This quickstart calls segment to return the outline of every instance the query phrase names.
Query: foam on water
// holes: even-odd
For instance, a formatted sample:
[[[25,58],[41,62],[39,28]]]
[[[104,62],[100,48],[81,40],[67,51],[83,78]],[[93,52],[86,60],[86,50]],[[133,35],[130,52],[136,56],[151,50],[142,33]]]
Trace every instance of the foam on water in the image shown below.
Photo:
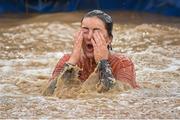
[[[180,60],[178,60],[174,58],[173,58],[171,63],[169,64],[168,65],[166,68],[162,69],[158,69],[145,67],[144,66],[143,71],[147,71],[156,72],[170,72],[175,71],[180,69]]]

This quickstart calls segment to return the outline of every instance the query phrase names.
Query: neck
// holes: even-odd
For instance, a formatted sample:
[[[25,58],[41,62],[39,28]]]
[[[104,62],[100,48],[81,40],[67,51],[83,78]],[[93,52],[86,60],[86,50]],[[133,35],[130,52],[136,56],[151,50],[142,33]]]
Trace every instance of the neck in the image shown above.
[[[94,58],[91,58],[85,57],[85,61],[90,65],[96,65],[96,62]]]
[[[97,64],[96,63],[94,58],[88,58],[87,56],[83,55],[82,58],[84,66],[83,64],[84,68],[85,66],[90,70],[95,68]]]

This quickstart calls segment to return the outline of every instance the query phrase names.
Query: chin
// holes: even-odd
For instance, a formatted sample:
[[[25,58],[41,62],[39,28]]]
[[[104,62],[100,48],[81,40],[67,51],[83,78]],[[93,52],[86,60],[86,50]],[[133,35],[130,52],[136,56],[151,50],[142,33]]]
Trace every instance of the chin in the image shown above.
[[[93,53],[85,52],[85,54],[87,58],[92,58],[90,59],[94,58],[94,54]]]

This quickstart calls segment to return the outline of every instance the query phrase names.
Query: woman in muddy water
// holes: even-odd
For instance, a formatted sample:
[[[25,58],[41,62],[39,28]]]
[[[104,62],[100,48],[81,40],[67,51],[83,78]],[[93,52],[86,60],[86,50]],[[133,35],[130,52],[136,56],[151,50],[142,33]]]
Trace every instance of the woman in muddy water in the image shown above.
[[[54,70],[51,78],[48,84],[43,92],[44,95],[50,95],[61,96],[67,92],[64,91],[72,91],[68,93],[71,97],[71,92],[76,91],[81,91],[87,89],[95,90],[100,93],[108,92],[108,91],[116,89],[118,85],[121,90],[127,88],[139,88],[135,80],[135,70],[133,62],[125,56],[119,53],[113,53],[112,50],[111,44],[113,37],[112,33],[113,25],[112,17],[106,13],[100,10],[93,10],[84,15],[81,21],[81,28],[76,34],[74,38],[74,45],[73,49],[72,54],[65,54],[59,61],[56,66]]]

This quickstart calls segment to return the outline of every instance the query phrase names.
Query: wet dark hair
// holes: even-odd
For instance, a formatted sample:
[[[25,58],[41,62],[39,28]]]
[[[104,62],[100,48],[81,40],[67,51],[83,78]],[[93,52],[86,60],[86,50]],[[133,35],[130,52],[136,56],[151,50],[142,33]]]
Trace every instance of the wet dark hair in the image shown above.
[[[84,18],[89,17],[96,17],[100,19],[100,20],[104,22],[106,30],[107,30],[109,36],[112,37],[113,37],[112,33],[113,25],[112,17],[106,13],[100,10],[93,10],[91,11],[90,11],[86,14],[85,14],[81,20],[81,22],[82,22]]]

